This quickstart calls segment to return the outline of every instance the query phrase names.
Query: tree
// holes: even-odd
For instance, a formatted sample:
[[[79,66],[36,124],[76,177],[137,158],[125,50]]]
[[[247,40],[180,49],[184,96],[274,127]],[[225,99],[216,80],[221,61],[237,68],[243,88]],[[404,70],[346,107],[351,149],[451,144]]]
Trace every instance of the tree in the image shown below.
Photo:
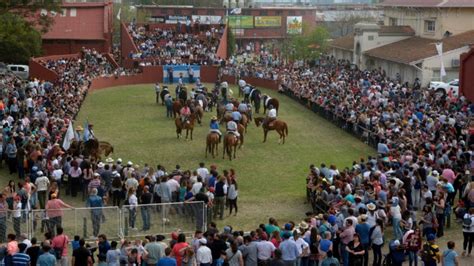
[[[309,33],[293,37],[291,41],[290,48],[291,60],[301,60],[308,61],[319,59],[320,55],[326,51],[327,47],[327,41],[329,38],[329,34],[327,30],[323,27],[316,27],[312,30]],[[304,30],[305,25],[303,25],[303,32],[309,32]]]
[[[333,23],[327,23],[332,25],[327,25],[335,35],[340,36],[344,36],[352,32],[355,24],[362,22],[367,22],[371,23],[376,22],[376,18],[377,14],[372,12],[360,13],[356,11],[351,12],[353,13],[345,14],[341,14],[337,16]]]
[[[34,27],[39,28],[42,33],[46,33],[54,22],[54,17],[43,14],[39,14],[41,10],[52,11],[58,13],[61,11],[60,6],[62,0],[0,0],[0,15],[9,14],[14,14],[23,19],[29,24]]]
[[[233,55],[235,51],[236,42],[234,33],[233,32],[229,25],[228,27],[227,30],[227,56],[229,57]]]
[[[13,63],[27,63],[31,57],[40,55],[41,51],[41,35],[31,24],[26,22],[23,18],[15,14],[8,13],[0,15],[0,62]]]

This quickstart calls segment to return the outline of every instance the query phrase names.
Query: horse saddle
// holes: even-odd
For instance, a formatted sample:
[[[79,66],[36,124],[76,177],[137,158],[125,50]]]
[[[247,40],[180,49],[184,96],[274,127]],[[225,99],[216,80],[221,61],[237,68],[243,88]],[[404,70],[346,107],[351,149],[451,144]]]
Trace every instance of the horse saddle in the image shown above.
[[[272,127],[274,123],[276,120],[271,120],[270,122],[269,120],[268,127]]]

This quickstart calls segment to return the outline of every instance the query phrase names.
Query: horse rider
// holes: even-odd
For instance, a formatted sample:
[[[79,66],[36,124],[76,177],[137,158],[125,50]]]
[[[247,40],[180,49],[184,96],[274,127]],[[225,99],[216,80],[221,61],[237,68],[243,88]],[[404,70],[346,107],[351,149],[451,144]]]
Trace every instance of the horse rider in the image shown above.
[[[80,125],[76,126],[75,131],[75,132],[74,136],[76,141],[80,141],[81,139],[81,133],[83,130],[83,129]]]
[[[225,111],[228,112],[232,112],[234,110],[234,106],[233,103],[229,102],[225,105]]]
[[[228,122],[227,123],[227,133],[228,133],[235,135],[239,140],[240,136],[240,135],[238,131],[238,126],[236,122],[232,120]]]
[[[238,109],[238,111],[242,114],[247,114],[247,113],[249,109],[247,104],[245,100],[241,102],[240,102],[237,109]]]
[[[228,86],[228,83],[224,81],[220,85],[221,91],[221,95],[223,99],[223,102],[226,103],[227,103]]]
[[[246,84],[245,80],[241,79],[239,79],[238,82],[239,90],[243,92],[243,90],[246,85]]]
[[[238,124],[242,119],[242,114],[237,110],[236,110],[231,113],[232,119],[232,120]]]
[[[252,90],[252,88],[250,84],[246,84],[246,87],[245,85],[243,89],[244,97],[244,101],[248,102],[249,100],[250,94]]]
[[[219,125],[218,120],[216,116],[214,116],[211,118],[210,127],[210,133],[217,133],[219,136],[219,143],[221,142],[221,138],[222,134],[219,128]]]
[[[160,84],[157,82],[155,85],[156,101],[157,104],[159,104],[160,95],[161,89]]]
[[[273,105],[270,105],[268,110],[267,115],[263,124],[265,126],[269,126],[271,122],[275,121],[277,117],[277,113],[275,107],[274,109]]]
[[[191,110],[189,106],[189,102],[182,107],[180,111],[181,121],[182,123],[187,122],[189,122],[189,118],[191,114]]]

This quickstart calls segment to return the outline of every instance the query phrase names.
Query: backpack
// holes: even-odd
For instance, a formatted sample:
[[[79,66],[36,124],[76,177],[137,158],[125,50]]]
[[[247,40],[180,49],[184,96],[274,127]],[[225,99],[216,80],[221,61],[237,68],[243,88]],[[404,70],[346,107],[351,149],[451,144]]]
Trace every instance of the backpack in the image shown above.
[[[469,230],[472,225],[472,216],[470,215],[465,215],[464,219],[463,217],[463,221],[462,223],[463,229]]]
[[[435,254],[432,247],[429,243],[425,243],[423,246],[422,252],[421,253],[421,257],[423,262],[427,263],[435,261]]]

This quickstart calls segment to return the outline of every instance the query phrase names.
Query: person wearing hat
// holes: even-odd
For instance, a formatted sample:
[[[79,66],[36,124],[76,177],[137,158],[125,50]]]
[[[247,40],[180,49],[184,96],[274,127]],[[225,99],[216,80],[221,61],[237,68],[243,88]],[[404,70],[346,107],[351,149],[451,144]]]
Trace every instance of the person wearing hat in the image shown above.
[[[49,188],[50,182],[48,178],[44,175],[42,171],[37,171],[36,175],[38,176],[35,181],[35,185],[37,189],[38,200],[40,205],[40,208],[44,210],[46,202],[47,197],[47,193]]]
[[[359,234],[360,237],[360,241],[365,251],[363,258],[364,261],[364,265],[367,266],[368,264],[369,255],[370,235],[370,226],[367,222],[368,216],[365,214],[359,215],[360,221],[356,226],[355,230],[357,234]]]
[[[50,233],[51,232],[53,237],[55,234],[57,226],[58,227],[62,227],[62,217],[64,214],[62,209],[67,208],[71,209],[74,208],[70,205],[65,203],[60,199],[57,198],[57,194],[53,193],[52,195],[51,193],[51,198],[47,203],[45,207],[47,216],[49,219],[48,227]]]
[[[79,125],[77,126],[76,126],[74,134],[74,137],[76,141],[81,141],[82,137],[81,138],[81,133],[83,130],[83,128]]]
[[[218,120],[216,116],[212,116],[214,117],[211,117],[210,125],[210,129],[209,133],[217,133],[219,136],[219,143],[221,142],[221,138],[222,134],[219,128],[219,125]]]
[[[103,215],[102,211],[103,203],[102,197],[98,196],[98,189],[94,187],[89,190],[89,197],[86,202],[86,206],[90,208],[91,208],[91,217],[93,228],[93,234],[96,238],[97,237],[100,231],[100,229],[101,219]]]
[[[420,253],[421,253],[421,258],[425,266],[436,266],[438,262],[439,264],[441,261],[441,256],[440,251],[438,245],[436,245],[436,235],[434,234],[428,234],[427,237],[427,241],[423,246]]]

